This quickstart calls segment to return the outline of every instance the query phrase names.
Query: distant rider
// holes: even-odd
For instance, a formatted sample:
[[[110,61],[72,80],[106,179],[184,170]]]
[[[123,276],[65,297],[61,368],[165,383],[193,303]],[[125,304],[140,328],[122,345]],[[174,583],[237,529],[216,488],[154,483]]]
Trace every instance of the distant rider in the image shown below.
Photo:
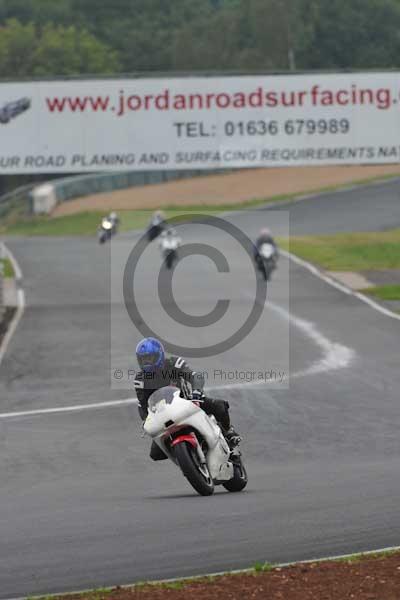
[[[242,440],[231,425],[229,411],[229,405],[227,401],[208,398],[203,394],[204,382],[204,375],[191,370],[183,358],[174,356],[167,358],[162,344],[155,338],[145,338],[137,345],[136,352],[137,361],[141,370],[137,373],[134,384],[139,404],[139,414],[143,421],[147,418],[149,398],[154,391],[170,385],[175,385],[181,390],[182,396],[190,400],[197,401],[206,414],[214,415],[221,427],[231,449],[235,448]],[[167,458],[160,448],[153,442],[151,447],[150,456],[153,460],[162,460]]]
[[[111,212],[108,218],[108,220],[112,223],[113,227],[113,231],[116,232],[120,223],[120,220],[116,212],[112,211],[114,212]]]
[[[258,236],[254,245],[254,257],[255,261],[260,268],[264,269],[263,263],[263,259],[260,254],[260,250],[264,244],[270,244],[274,249],[274,254],[272,258],[276,266],[279,255],[278,247],[272,235],[271,231],[267,228],[262,228],[260,231]]]
[[[162,211],[156,211],[153,215],[150,222],[147,232],[148,239],[151,241],[158,237],[163,231],[166,226],[166,217]]]
[[[177,249],[181,243],[181,239],[178,235],[175,229],[171,228],[163,231],[160,237],[159,244],[161,250],[167,249],[171,249],[171,247],[175,247]]]
[[[151,221],[151,225],[156,226],[163,226],[165,223],[166,219],[164,214],[162,211],[158,210],[159,211],[155,211],[152,217]]]

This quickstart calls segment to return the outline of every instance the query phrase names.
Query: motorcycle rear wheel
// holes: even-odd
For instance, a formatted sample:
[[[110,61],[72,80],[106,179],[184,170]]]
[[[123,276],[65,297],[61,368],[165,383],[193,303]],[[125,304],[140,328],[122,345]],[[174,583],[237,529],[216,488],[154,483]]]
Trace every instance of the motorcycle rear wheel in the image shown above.
[[[196,451],[188,442],[180,442],[175,448],[175,456],[182,472],[192,486],[200,495],[207,496],[212,495],[214,491],[214,484],[206,466],[200,465]],[[206,473],[202,472],[206,469]]]

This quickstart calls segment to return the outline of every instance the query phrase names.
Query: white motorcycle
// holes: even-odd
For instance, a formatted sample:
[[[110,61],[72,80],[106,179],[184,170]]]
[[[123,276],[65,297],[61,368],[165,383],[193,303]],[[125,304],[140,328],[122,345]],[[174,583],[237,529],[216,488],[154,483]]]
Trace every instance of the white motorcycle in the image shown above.
[[[168,269],[171,269],[178,258],[178,251],[181,241],[179,237],[169,231],[162,233],[159,245],[165,264]]]
[[[247,486],[247,474],[241,459],[241,454],[238,448],[231,450],[214,416],[207,415],[200,407],[200,403],[182,398],[180,390],[172,385],[155,391],[149,398],[148,407],[148,415],[144,425],[144,431],[159,447],[180,469],[191,485],[200,495],[207,496],[213,493],[215,485],[221,485],[231,492],[239,492]]]
[[[117,229],[116,224],[109,219],[108,217],[103,218],[100,226],[98,230],[98,240],[100,244],[103,244],[109,240],[116,233]]]
[[[265,281],[269,281],[272,273],[276,268],[277,258],[277,253],[276,249],[273,244],[269,243],[263,243],[259,249],[258,252],[259,257],[258,262],[259,269],[264,277]]]

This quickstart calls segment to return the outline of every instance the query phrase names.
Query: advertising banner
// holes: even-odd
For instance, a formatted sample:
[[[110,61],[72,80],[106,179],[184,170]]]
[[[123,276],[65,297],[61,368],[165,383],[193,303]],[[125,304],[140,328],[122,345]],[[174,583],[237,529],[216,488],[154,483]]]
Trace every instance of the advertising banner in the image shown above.
[[[316,165],[396,163],[400,161],[400,73],[348,73],[265,76],[239,76],[49,81],[0,84],[0,174],[77,172],[176,169],[197,169]]]

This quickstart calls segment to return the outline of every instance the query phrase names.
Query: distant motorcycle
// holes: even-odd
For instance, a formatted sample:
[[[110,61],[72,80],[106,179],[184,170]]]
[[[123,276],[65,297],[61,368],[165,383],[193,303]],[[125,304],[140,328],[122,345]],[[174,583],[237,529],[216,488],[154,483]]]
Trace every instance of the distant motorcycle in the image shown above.
[[[162,234],[160,241],[160,248],[163,259],[165,264],[168,269],[172,269],[173,265],[178,259],[178,251],[180,244],[180,239],[172,230],[168,230]]]
[[[107,217],[103,218],[100,226],[98,230],[98,240],[100,244],[104,244],[106,242],[111,239],[111,238],[117,231],[117,227],[115,223]]]
[[[157,238],[164,230],[164,225],[165,224],[162,223],[154,225],[151,224],[147,231],[147,238],[149,242],[150,242]]]
[[[273,244],[269,243],[263,243],[258,250],[258,255],[256,260],[260,271],[264,277],[265,281],[269,281],[272,273],[277,267],[277,252],[276,248]]]
[[[248,480],[246,470],[242,462],[241,454],[238,448],[231,450],[214,416],[208,415],[199,407],[199,403],[181,397],[181,391],[173,385],[156,390],[150,397],[148,404],[148,415],[144,425],[144,431],[179,468],[192,486],[200,495],[206,496],[213,494],[215,485],[221,485],[230,492],[239,492],[246,487]]]
[[[166,226],[164,214],[160,211],[158,211],[154,214],[147,231],[147,238],[150,243],[152,241],[162,234],[165,230]]]

